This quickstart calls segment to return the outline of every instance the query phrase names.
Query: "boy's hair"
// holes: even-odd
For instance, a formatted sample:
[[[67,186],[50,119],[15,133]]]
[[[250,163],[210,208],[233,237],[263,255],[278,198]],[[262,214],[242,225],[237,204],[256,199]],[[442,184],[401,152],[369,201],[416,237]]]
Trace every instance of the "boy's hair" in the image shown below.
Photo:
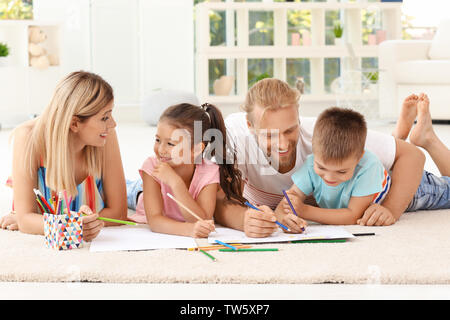
[[[366,122],[362,114],[350,109],[346,109],[335,107],[324,110],[319,116],[314,127],[312,142],[313,154],[319,153],[323,161],[335,161],[340,162],[352,156],[360,157],[363,153],[367,134],[367,127]]]
[[[241,173],[235,166],[235,155],[233,161],[227,161],[226,137],[227,137],[225,123],[221,112],[216,106],[206,103],[201,106],[201,107],[187,103],[181,103],[167,108],[160,117],[159,121],[166,121],[178,128],[186,129],[191,135],[191,142],[195,145],[199,142],[203,142],[207,151],[208,144],[213,143],[219,148],[211,148],[210,156],[215,158],[217,165],[219,165],[220,179],[220,185],[226,196],[227,200],[243,204],[246,200],[242,195],[242,182]],[[205,141],[205,132],[209,129],[214,129],[219,130],[222,141],[215,141],[219,137],[212,136],[210,141]],[[194,130],[195,128],[195,122],[201,122],[201,141],[195,141],[196,137]]]
[[[265,78],[255,83],[247,92],[244,104],[242,105],[242,109],[247,113],[249,121],[253,123],[252,112],[256,105],[264,108],[264,112],[268,109],[276,109],[289,106],[299,107],[300,92],[296,89],[289,86],[286,82],[273,78]]]

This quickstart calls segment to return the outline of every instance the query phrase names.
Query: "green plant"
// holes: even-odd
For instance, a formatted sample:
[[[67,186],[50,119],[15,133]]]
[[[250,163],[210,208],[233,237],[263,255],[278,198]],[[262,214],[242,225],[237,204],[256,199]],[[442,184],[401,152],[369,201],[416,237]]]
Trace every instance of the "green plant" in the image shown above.
[[[11,19],[16,20],[33,19],[33,7],[32,0],[0,0],[0,19]]]
[[[5,57],[9,55],[9,47],[5,44],[7,43],[0,43],[0,57]]]
[[[368,75],[368,78],[371,83],[377,83],[379,76],[378,71],[374,72],[370,72]]]
[[[341,22],[337,21],[334,24],[334,26],[333,31],[336,38],[341,38],[343,34],[343,28],[340,23]]]

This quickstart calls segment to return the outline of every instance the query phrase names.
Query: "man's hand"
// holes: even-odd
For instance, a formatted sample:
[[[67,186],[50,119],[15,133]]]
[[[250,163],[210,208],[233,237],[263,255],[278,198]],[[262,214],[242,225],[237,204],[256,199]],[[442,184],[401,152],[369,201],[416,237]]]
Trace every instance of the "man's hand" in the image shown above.
[[[373,204],[367,208],[361,218],[357,220],[357,224],[361,225],[370,226],[388,226],[394,224],[396,220],[392,213],[386,208],[378,204]]]
[[[264,206],[257,207],[262,211],[255,210],[250,208],[246,210],[244,217],[244,231],[246,236],[256,238],[268,237],[275,231],[279,228],[275,223],[276,219],[274,212],[268,207],[263,205]]]

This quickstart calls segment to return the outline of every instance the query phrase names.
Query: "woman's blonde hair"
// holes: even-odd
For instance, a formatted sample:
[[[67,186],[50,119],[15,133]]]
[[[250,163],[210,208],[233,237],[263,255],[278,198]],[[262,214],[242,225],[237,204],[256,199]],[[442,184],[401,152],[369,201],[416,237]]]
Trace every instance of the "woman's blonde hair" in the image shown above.
[[[82,122],[97,113],[113,100],[113,89],[104,79],[95,74],[82,71],[78,71],[70,74],[60,81],[55,90],[51,101],[36,121],[27,142],[24,164],[33,175],[32,169],[36,167],[35,159],[40,159],[46,169],[45,182],[48,187],[54,191],[66,190],[72,196],[77,195],[77,191],[74,171],[74,162],[69,141],[70,127],[75,115]],[[96,177],[101,177],[104,164],[104,148],[87,145],[84,151],[84,164],[89,175]]]
[[[249,90],[246,96],[242,109],[247,113],[249,121],[253,122],[252,113],[256,105],[264,109],[264,114],[267,109],[276,109],[289,106],[299,107],[300,92],[296,89],[289,86],[286,82],[273,78],[265,78],[255,83]]]

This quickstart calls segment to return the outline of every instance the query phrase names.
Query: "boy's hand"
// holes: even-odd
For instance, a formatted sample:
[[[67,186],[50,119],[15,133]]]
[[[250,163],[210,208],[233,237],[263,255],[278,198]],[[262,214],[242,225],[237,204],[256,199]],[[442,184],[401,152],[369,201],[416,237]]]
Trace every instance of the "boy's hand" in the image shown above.
[[[307,224],[307,222],[301,218],[292,213],[287,213],[289,214],[284,215],[280,222],[288,227],[290,231],[287,231],[283,229],[284,232],[289,233],[301,233],[303,232],[302,228],[306,228]]]
[[[276,219],[274,212],[268,207],[263,205],[263,206],[258,207],[261,211],[250,208],[246,210],[244,218],[244,231],[246,236],[256,238],[261,238],[270,236],[272,233],[278,229],[278,227],[275,223]]]
[[[300,215],[300,213],[304,204],[300,197],[295,191],[291,190],[287,190],[286,193],[288,195],[289,199],[297,214],[298,215]],[[293,213],[295,214],[292,210],[286,198],[282,198],[282,203],[283,209],[285,214]]]
[[[180,177],[168,163],[163,162],[159,162],[155,167],[152,173],[153,176],[158,179],[163,183],[169,185],[173,190],[172,186],[182,182]]]
[[[191,236],[194,238],[204,238],[208,237],[211,232],[215,230],[215,228],[213,220],[204,220],[202,221],[200,220],[195,223],[193,223],[193,226]]]
[[[396,221],[396,219],[390,211],[386,208],[378,204],[373,204],[367,208],[361,218],[357,220],[357,224],[361,225],[372,226],[388,226],[394,224]]]

